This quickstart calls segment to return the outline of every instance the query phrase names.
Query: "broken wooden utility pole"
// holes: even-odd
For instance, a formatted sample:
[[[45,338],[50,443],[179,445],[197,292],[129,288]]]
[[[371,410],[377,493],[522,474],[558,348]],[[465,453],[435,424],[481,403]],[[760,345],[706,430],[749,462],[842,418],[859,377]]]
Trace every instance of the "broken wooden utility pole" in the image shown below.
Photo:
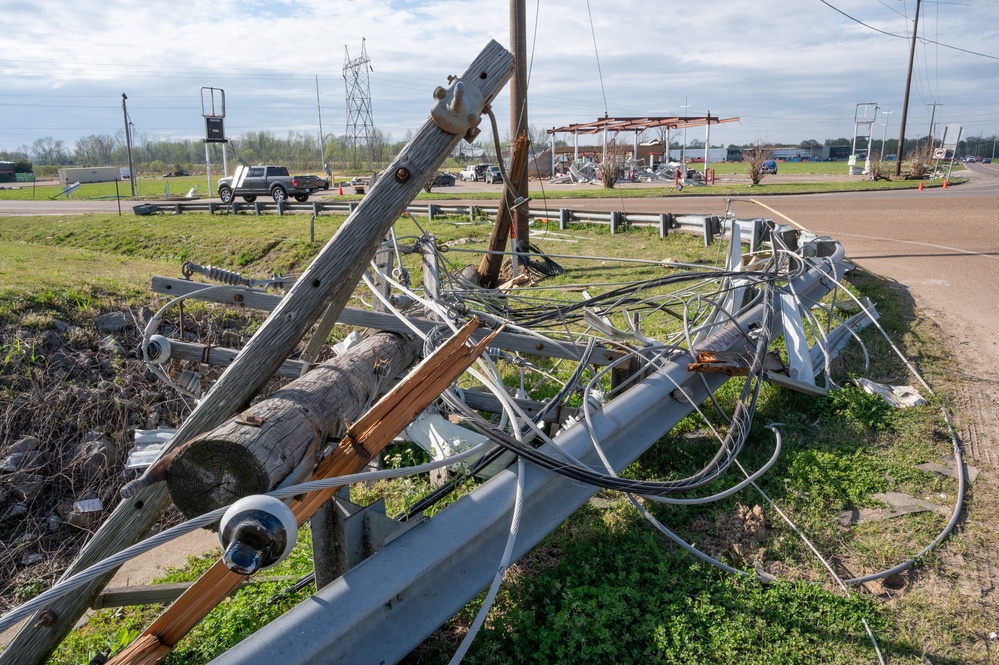
[[[177,432],[168,451],[215,427],[249,403],[326,309],[343,310],[378,244],[422,188],[427,176],[435,172],[462,138],[475,138],[481,113],[512,76],[513,56],[494,40],[483,49],[460,78],[452,80],[448,89],[439,86],[434,92],[435,104],[429,118],[315,259]],[[0,656],[0,665],[42,665],[114,574],[113,570],[88,585],[33,614]],[[68,577],[139,541],[171,503],[165,485],[159,482],[122,501],[63,575]]]
[[[510,186],[527,173],[527,166],[529,143],[525,135],[521,134],[514,144],[508,173],[509,183],[504,183],[504,191],[497,209],[496,220],[489,240],[488,251],[482,258],[478,270],[480,285],[486,288],[495,288],[497,285],[508,237],[513,227],[515,239],[519,242],[521,230],[516,226],[515,190]],[[514,245],[512,251],[517,252],[519,247]],[[515,225],[511,228],[511,219]]]
[[[479,322],[474,318],[418,366],[403,380],[347,430],[337,449],[320,463],[312,479],[337,477],[360,471],[378,454],[421,412],[428,406],[480,356],[497,333],[493,332],[474,346],[466,345]],[[179,640],[183,637],[213,608],[246,580],[247,576],[230,571],[220,559],[207,571],[133,642],[110,661],[107,665],[154,665],[166,657]],[[312,492],[292,503],[291,508],[299,524],[304,523],[333,497],[339,486]]]
[[[527,52],[526,0],[510,0],[510,46],[515,58],[516,66],[510,89],[510,136],[513,141],[519,141],[521,136],[527,137],[529,128],[527,86],[528,81]],[[529,213],[527,205],[511,209],[516,236],[515,245],[511,248],[515,252],[529,252]],[[528,171],[525,167],[515,178],[511,167],[508,174],[512,190],[526,201],[529,196],[529,184]]]
[[[422,340],[393,333],[379,333],[363,340],[340,356],[319,365],[303,376],[209,432],[183,446],[166,470],[166,483],[174,503],[189,519],[231,504],[245,496],[269,492],[281,484],[303,482],[311,477],[316,454],[329,436],[339,432],[344,423],[354,422],[374,400],[384,380],[390,379],[412,364],[422,346]]]

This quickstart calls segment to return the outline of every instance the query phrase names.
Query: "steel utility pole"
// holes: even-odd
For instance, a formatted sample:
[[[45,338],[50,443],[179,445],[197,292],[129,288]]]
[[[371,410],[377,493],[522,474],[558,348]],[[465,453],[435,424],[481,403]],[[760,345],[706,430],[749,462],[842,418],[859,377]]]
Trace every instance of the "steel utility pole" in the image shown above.
[[[322,126],[321,107],[318,74],[315,78],[316,82],[317,104],[319,127],[319,148],[321,166],[328,177],[327,165],[325,159],[325,139]]]
[[[515,59],[515,69],[510,88],[510,112],[511,162],[512,164],[513,148],[519,135],[528,131],[527,68],[526,43],[526,0],[510,0],[510,49]],[[526,205],[513,208],[513,217],[517,246],[511,248],[513,252],[526,251],[529,243],[529,211]],[[518,195],[527,199],[529,192],[529,168],[524,168],[519,172],[517,182],[510,182]],[[507,175],[512,178],[512,172],[508,167]],[[502,160],[502,155],[497,155],[498,160]]]
[[[122,92],[122,104],[125,128],[126,145],[129,171],[130,190],[132,199],[136,197],[135,172],[132,151],[130,124],[126,105],[127,95]]]
[[[900,133],[896,157],[895,172],[896,177],[901,175],[901,164],[903,156],[907,114],[911,83],[916,41],[918,32],[918,22],[921,0],[917,0],[912,37],[910,48],[910,53],[901,120]]]

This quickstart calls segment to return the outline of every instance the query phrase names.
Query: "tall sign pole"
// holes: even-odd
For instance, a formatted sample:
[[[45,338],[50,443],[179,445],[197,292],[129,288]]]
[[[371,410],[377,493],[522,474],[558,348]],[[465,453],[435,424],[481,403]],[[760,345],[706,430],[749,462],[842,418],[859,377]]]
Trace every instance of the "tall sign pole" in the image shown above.
[[[205,121],[206,133],[204,141],[205,147],[208,196],[212,195],[211,165],[209,149],[209,143],[221,143],[223,147],[223,156],[224,174],[228,176],[227,165],[227,156],[224,145],[229,141],[225,136],[224,126],[225,110],[225,94],[223,89],[211,87],[201,87],[202,114]]]
[[[918,24],[919,12],[921,0],[917,0],[915,14],[908,67],[907,79],[905,89],[898,146],[896,155],[895,174],[896,178],[901,175],[901,166],[904,150],[904,141],[906,127],[907,115],[916,42],[918,31]]]

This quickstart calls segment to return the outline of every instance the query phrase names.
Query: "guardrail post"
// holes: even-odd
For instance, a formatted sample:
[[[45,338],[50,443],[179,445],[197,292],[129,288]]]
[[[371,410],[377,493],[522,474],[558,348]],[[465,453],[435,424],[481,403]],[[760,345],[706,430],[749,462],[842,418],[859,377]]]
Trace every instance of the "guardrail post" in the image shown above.
[[[567,229],[572,217],[572,211],[569,209],[559,209],[559,229],[562,230],[567,230]]]
[[[214,215],[216,210],[216,204],[213,202],[209,202],[208,205],[209,214]]]
[[[428,222],[433,222],[438,213],[438,206],[435,204],[429,203],[427,209]]]
[[[312,204],[313,215],[315,216],[319,215],[320,211],[320,203],[313,201]]]
[[[764,221],[760,218],[756,218],[752,220],[753,228],[750,243],[750,252],[753,253],[759,250],[762,241],[764,226]]]
[[[619,211],[612,211],[610,215],[610,224],[611,234],[615,234],[624,224],[623,213]]]
[[[279,215],[283,216],[285,211],[285,204],[283,201],[279,201],[278,203],[277,201],[277,211]]]
[[[348,211],[349,213],[353,213],[358,204],[356,201],[351,201],[349,202],[348,203]]]
[[[712,245],[714,237],[716,233],[716,226],[719,221],[716,216],[708,215],[703,217],[703,229],[704,243],[706,247]]]
[[[668,229],[673,225],[674,216],[670,213],[661,213],[659,216],[659,234],[660,238],[666,238],[668,235]]]

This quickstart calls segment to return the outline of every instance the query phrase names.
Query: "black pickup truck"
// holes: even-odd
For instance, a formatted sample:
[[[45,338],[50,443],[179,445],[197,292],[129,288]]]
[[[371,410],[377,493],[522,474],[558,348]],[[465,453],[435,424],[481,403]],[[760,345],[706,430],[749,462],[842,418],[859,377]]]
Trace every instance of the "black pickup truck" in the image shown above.
[[[300,202],[305,202],[313,192],[322,189],[322,184],[316,175],[301,175],[291,176],[286,167],[269,165],[247,166],[238,166],[233,176],[220,179],[218,183],[218,193],[223,203],[230,203],[235,196],[241,196],[246,202],[252,202],[259,196],[269,196],[276,202],[285,202],[290,196]]]

